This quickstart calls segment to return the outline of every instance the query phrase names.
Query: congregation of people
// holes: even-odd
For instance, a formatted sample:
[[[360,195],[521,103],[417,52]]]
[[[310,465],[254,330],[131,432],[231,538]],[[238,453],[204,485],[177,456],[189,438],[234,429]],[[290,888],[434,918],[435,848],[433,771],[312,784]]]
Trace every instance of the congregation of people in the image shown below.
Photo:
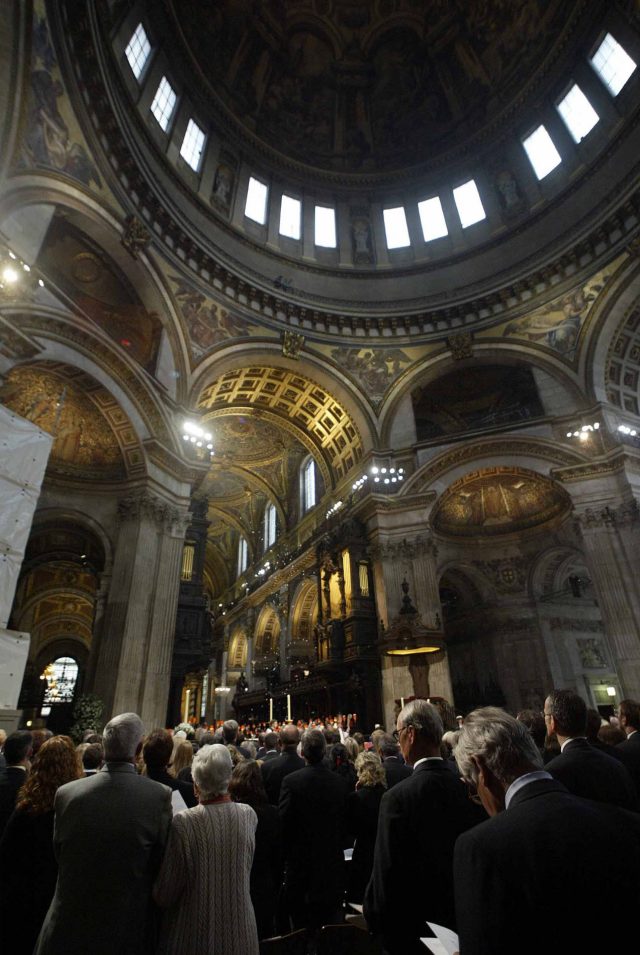
[[[417,698],[402,706],[392,733],[379,726],[366,738],[349,722],[329,720],[305,728],[292,723],[266,726],[257,740],[244,738],[236,721],[228,720],[214,732],[202,728],[192,740],[166,729],[146,730],[136,713],[120,714],[77,747],[68,736],[21,729],[0,740],[0,921],[7,951],[18,955],[258,955],[264,940],[303,931],[311,953],[323,926],[343,924],[348,917],[376,951],[390,955],[422,954],[436,924],[458,932],[460,955],[520,955],[614,950],[633,943],[640,895],[640,703],[622,700],[613,721],[605,721],[572,690],[551,691],[541,712],[527,710],[514,717],[495,707],[477,708],[446,733],[437,707]]]

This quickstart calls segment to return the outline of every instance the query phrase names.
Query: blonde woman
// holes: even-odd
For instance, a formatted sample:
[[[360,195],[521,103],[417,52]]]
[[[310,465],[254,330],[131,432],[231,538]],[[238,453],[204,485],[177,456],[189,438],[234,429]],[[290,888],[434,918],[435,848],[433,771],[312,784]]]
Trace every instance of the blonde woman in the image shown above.
[[[183,738],[176,738],[174,735],[173,744],[173,748],[168,771],[175,778],[183,778],[180,774],[182,770],[190,769],[193,759],[194,753],[192,744],[187,740]]]
[[[366,751],[359,754],[355,762],[357,776],[356,791],[349,794],[347,805],[347,823],[349,834],[355,841],[353,855],[349,868],[348,902],[361,902],[372,871],[380,805],[381,800],[387,788],[386,775],[379,756]]]

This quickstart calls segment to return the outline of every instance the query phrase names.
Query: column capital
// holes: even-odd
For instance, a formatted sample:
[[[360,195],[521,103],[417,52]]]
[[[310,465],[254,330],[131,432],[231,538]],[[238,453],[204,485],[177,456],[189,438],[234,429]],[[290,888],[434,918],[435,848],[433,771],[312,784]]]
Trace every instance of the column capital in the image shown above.
[[[379,541],[371,545],[370,552],[373,559],[398,558],[414,558],[420,556],[437,556],[438,550],[431,537],[422,534],[415,537],[392,541]]]
[[[186,507],[178,508],[159,496],[147,490],[139,492],[123,498],[118,501],[118,519],[120,523],[137,520],[144,517],[153,521],[158,528],[172,533],[176,536],[183,536],[191,521],[191,516]]]
[[[605,527],[632,525],[637,523],[640,518],[640,511],[637,501],[634,498],[616,505],[599,508],[586,507],[574,512],[574,522],[577,528],[582,531]]]

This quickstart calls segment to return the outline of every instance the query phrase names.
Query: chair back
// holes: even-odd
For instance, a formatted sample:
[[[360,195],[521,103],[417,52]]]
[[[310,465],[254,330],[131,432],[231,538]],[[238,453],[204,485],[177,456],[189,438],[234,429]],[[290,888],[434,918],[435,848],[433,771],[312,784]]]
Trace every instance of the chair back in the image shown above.
[[[259,947],[260,955],[307,955],[307,933],[306,929],[301,929],[283,936],[278,936],[262,940]]]

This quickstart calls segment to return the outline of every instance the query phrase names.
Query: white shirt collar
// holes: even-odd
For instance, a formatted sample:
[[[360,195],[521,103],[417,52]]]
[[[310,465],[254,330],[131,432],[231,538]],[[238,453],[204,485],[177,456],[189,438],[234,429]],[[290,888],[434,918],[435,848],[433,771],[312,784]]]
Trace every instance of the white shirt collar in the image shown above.
[[[437,757],[424,757],[416,761],[413,765],[414,771],[421,764],[428,761],[438,761],[443,762],[442,757]]]
[[[562,743],[561,748],[561,753],[563,752],[568,743],[575,739],[586,740],[586,736],[579,736],[577,737],[572,737],[568,738]]]
[[[543,770],[538,770],[523,775],[512,782],[505,794],[505,809],[508,809],[513,796],[520,790],[532,782],[543,779],[552,779],[551,774]]]

